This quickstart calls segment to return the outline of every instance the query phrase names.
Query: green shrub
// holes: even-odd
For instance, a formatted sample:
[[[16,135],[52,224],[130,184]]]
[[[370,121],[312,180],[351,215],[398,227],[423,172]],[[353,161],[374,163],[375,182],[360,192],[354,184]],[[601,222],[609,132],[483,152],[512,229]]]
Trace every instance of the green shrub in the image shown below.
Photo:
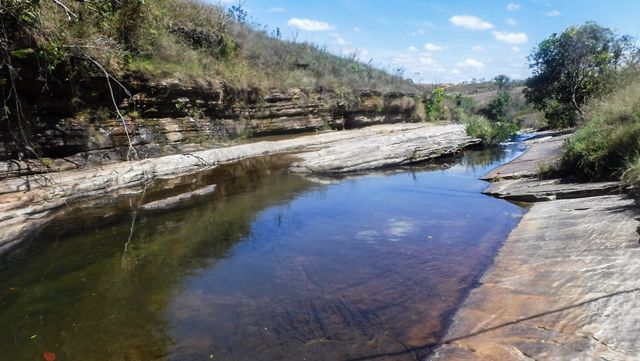
[[[486,145],[493,145],[508,140],[517,134],[518,128],[515,123],[508,121],[493,122],[482,116],[470,116],[466,122],[466,131],[469,136],[479,139]]]
[[[483,115],[484,115],[491,120],[496,121],[502,120],[507,118],[507,114],[511,99],[510,94],[506,91],[500,90],[494,99],[488,103],[482,111]]]
[[[425,108],[426,116],[427,120],[431,121],[435,121],[444,119],[447,109],[444,104],[445,98],[445,93],[443,88],[437,88],[432,91],[430,95],[425,101]]]

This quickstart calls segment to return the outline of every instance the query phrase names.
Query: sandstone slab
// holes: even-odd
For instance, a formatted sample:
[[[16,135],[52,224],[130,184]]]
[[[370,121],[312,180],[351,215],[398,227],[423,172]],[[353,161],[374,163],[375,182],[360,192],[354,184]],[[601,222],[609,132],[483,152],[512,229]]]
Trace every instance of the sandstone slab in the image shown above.
[[[489,271],[483,276],[478,287],[472,291],[454,318],[441,346],[436,349],[430,360],[640,360],[640,311],[640,252],[637,213],[633,200],[616,195],[535,203],[509,237]]]
[[[557,179],[543,180],[525,178],[509,179],[493,182],[482,193],[504,199],[516,201],[533,202],[596,196],[619,193],[622,189],[620,182],[574,182]]]
[[[484,180],[493,181],[503,179],[509,179],[525,177],[532,177],[537,175],[541,167],[545,167],[551,165],[558,160],[561,154],[561,149],[564,143],[571,135],[568,134],[559,136],[549,136],[541,138],[537,138],[525,143],[529,146],[527,151],[519,157],[508,163],[494,169],[482,178]]]

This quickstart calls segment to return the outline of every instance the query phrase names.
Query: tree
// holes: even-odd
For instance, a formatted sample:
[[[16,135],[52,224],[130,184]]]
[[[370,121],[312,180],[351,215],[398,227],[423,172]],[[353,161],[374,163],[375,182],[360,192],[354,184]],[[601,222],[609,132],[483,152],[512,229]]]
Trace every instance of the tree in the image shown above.
[[[504,89],[508,87],[511,80],[509,76],[502,74],[500,74],[494,78],[494,80],[498,86],[498,90],[500,90]]]
[[[511,100],[510,94],[505,90],[501,90],[493,100],[487,104],[485,108],[481,111],[485,116],[491,120],[496,121],[506,121],[507,117],[508,108]]]
[[[447,109],[444,103],[445,97],[445,93],[444,88],[438,87],[432,91],[431,95],[425,101],[425,109],[426,115],[428,120],[433,121],[442,119],[444,116]]]
[[[538,45],[529,57],[530,66],[533,70],[533,75],[526,82],[524,93],[527,100],[539,110],[544,111],[550,125],[555,127],[574,126],[578,117],[582,121],[583,114],[582,107],[592,97],[603,93],[607,88],[612,75],[626,60],[632,48],[632,39],[628,36],[619,36],[609,29],[592,22],[588,22],[583,25],[570,27],[560,34],[553,34]]]

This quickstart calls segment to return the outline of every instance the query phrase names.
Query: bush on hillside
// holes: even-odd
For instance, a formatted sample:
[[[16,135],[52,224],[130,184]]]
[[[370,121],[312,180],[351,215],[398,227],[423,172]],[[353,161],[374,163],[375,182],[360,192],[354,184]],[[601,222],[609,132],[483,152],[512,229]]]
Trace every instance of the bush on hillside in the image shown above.
[[[614,92],[605,98],[594,103],[586,113],[586,122],[567,143],[560,165],[562,170],[592,179],[607,179],[620,177],[622,174],[626,174],[625,179],[629,181],[638,176],[640,147],[640,80],[635,80],[631,85]]]

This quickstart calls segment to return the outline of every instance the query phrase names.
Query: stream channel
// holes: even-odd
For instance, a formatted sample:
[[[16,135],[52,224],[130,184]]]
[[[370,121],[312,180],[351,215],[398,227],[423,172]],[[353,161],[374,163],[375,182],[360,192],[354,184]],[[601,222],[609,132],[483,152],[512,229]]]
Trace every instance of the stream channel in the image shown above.
[[[287,172],[288,157],[257,158],[217,168],[184,184],[218,184],[216,191],[205,198],[162,211],[134,211],[129,207],[101,207],[78,212],[43,229],[26,247],[0,260],[0,361],[41,360],[54,354],[57,360],[168,360],[411,360],[424,358],[443,335],[449,319],[485,270],[524,212],[521,206],[480,194],[487,184],[478,178],[523,152],[521,142],[497,148],[465,151],[464,155],[446,161],[336,178],[302,176]]]

